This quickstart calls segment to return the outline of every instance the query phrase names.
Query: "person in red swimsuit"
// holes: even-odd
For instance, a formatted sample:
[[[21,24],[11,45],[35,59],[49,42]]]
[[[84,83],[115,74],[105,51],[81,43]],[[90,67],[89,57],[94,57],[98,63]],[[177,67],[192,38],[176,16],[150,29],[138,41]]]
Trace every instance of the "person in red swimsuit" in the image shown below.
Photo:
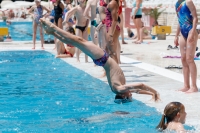
[[[65,48],[64,44],[59,40],[56,41],[56,45],[57,53],[56,58],[62,58],[73,57],[75,52],[75,47],[69,44],[67,44]],[[71,33],[71,34],[75,35],[75,30],[74,32],[73,26],[72,28],[71,26],[67,28],[67,32]]]

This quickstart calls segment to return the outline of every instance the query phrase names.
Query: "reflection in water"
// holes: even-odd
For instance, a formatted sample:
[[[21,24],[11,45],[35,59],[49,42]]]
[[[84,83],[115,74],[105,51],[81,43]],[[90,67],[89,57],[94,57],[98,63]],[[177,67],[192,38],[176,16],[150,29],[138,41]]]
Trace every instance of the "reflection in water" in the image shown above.
[[[141,112],[132,112],[120,111],[116,111],[112,113],[106,113],[94,116],[93,116],[86,118],[82,118],[66,119],[65,122],[68,123],[80,124],[89,123],[99,123],[107,121],[115,121],[115,119],[122,119],[123,122],[124,118],[141,118],[143,116],[149,116],[149,114],[145,114]]]

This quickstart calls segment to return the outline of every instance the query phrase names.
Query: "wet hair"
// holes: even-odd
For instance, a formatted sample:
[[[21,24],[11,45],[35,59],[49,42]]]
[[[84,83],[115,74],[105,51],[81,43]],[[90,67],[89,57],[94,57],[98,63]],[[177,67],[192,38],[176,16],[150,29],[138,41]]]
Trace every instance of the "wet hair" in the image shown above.
[[[132,97],[130,98],[128,97],[124,97],[118,94],[116,94],[114,102],[118,104],[126,103],[131,102],[132,102]]]
[[[170,122],[172,122],[177,115],[177,113],[181,111],[183,109],[184,105],[182,103],[178,102],[169,102],[171,103],[167,104],[164,110],[164,114],[163,114],[160,122],[156,128],[160,131],[162,131],[166,129],[167,128],[167,124]]]
[[[73,27],[69,26],[67,29],[67,33],[68,32],[72,34],[75,35],[75,31]]]

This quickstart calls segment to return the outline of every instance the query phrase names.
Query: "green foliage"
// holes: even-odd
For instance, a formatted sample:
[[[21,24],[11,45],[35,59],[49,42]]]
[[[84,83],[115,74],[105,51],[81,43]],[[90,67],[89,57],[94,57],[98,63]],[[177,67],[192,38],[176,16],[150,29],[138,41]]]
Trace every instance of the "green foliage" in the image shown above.
[[[155,21],[157,21],[159,17],[165,10],[166,9],[164,9],[160,11],[160,9],[158,8],[154,8],[156,9],[151,9],[150,13],[147,14],[150,15],[153,19],[154,17]],[[161,7],[163,5],[161,4],[160,4],[156,7]]]

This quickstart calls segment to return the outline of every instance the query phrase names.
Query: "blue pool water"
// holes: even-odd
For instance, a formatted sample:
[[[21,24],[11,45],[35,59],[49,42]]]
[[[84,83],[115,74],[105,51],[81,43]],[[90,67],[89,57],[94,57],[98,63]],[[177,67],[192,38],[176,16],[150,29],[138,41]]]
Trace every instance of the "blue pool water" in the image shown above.
[[[156,133],[155,128],[161,118],[161,114],[158,113],[155,108],[148,107],[142,102],[135,100],[133,102],[121,105],[113,103],[114,95],[107,84],[95,78],[80,70],[73,67],[62,60],[54,58],[54,55],[44,51],[5,51],[0,53],[0,107],[0,132],[19,132],[24,133],[35,132],[42,133],[40,132],[84,133],[152,133]],[[116,115],[115,111],[125,111],[131,113],[126,115]]]
[[[11,35],[13,41],[32,41],[33,30],[32,26],[32,22],[12,22],[11,25],[6,25],[6,22],[0,22],[0,27],[8,27],[10,35]],[[50,40],[52,40],[55,38],[52,36],[43,34],[44,36],[44,40],[48,40],[50,37]],[[39,26],[38,26],[36,38],[36,40],[40,40],[40,37]]]

